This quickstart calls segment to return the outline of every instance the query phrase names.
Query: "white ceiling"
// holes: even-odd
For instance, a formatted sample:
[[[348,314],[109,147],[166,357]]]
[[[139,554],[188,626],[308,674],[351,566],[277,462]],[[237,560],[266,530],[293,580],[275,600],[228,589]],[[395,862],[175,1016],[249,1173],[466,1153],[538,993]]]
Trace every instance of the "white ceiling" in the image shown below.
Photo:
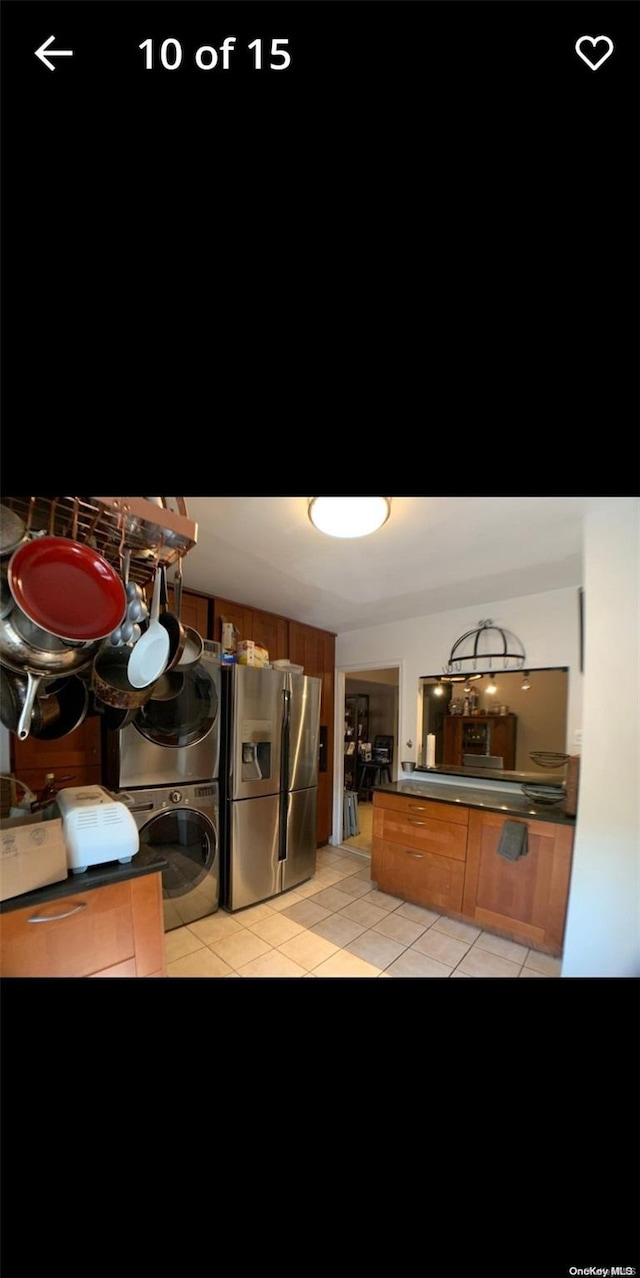
[[[197,546],[184,558],[184,587],[246,603],[335,633],[582,584],[582,519],[587,512],[620,499],[600,497],[393,497],[390,518],[379,532],[357,540],[338,540],[319,533],[308,520],[308,497],[185,497],[188,516],[198,524]]]

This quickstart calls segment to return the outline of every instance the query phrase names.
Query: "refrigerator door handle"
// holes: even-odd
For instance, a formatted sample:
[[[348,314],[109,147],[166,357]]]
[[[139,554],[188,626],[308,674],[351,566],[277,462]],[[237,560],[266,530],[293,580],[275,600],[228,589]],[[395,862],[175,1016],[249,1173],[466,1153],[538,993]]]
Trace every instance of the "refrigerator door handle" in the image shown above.
[[[289,792],[290,758],[291,690],[286,688],[283,692],[283,707],[281,745],[280,790],[279,834],[278,851],[278,861],[284,861],[287,856],[287,835]]]

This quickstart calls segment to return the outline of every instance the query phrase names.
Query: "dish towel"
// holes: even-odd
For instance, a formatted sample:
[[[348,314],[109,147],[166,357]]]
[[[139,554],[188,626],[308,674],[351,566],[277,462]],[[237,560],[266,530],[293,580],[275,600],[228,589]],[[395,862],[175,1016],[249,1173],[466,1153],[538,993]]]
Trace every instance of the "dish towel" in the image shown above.
[[[497,850],[498,854],[507,860],[515,861],[522,856],[526,856],[528,852],[527,840],[528,830],[526,823],[510,821],[505,821]]]

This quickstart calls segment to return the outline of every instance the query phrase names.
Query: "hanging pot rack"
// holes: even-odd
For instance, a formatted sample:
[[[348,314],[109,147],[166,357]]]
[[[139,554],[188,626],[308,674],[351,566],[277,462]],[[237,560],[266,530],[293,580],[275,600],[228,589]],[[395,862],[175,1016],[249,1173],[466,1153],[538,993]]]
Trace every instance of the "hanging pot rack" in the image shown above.
[[[160,498],[161,505],[145,497],[3,496],[2,505],[16,512],[23,520],[29,535],[65,536],[90,545],[120,572],[123,550],[130,551],[129,578],[144,587],[152,581],[157,564],[166,568],[181,560],[197,543],[198,524],[188,518],[186,505],[182,497]]]
[[[492,619],[480,620],[477,627],[466,632],[455,641],[451,650],[447,665],[442,669],[446,672],[476,670],[479,663],[490,672],[494,660],[500,662],[503,669],[509,669],[512,662],[515,669],[524,667],[526,655],[520,640],[510,632],[495,624]]]

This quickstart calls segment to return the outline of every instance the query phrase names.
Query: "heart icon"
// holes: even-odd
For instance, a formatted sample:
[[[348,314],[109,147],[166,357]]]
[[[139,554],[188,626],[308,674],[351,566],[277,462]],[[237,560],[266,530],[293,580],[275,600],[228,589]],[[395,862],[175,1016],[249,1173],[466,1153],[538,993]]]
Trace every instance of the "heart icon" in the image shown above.
[[[578,55],[586,64],[591,69],[595,71],[611,56],[614,48],[613,42],[608,36],[602,35],[596,37],[586,36],[579,37],[575,45],[575,50]],[[603,43],[608,47],[597,62],[593,62],[588,54],[582,51],[581,46],[586,43],[590,45],[595,52],[595,45]]]

